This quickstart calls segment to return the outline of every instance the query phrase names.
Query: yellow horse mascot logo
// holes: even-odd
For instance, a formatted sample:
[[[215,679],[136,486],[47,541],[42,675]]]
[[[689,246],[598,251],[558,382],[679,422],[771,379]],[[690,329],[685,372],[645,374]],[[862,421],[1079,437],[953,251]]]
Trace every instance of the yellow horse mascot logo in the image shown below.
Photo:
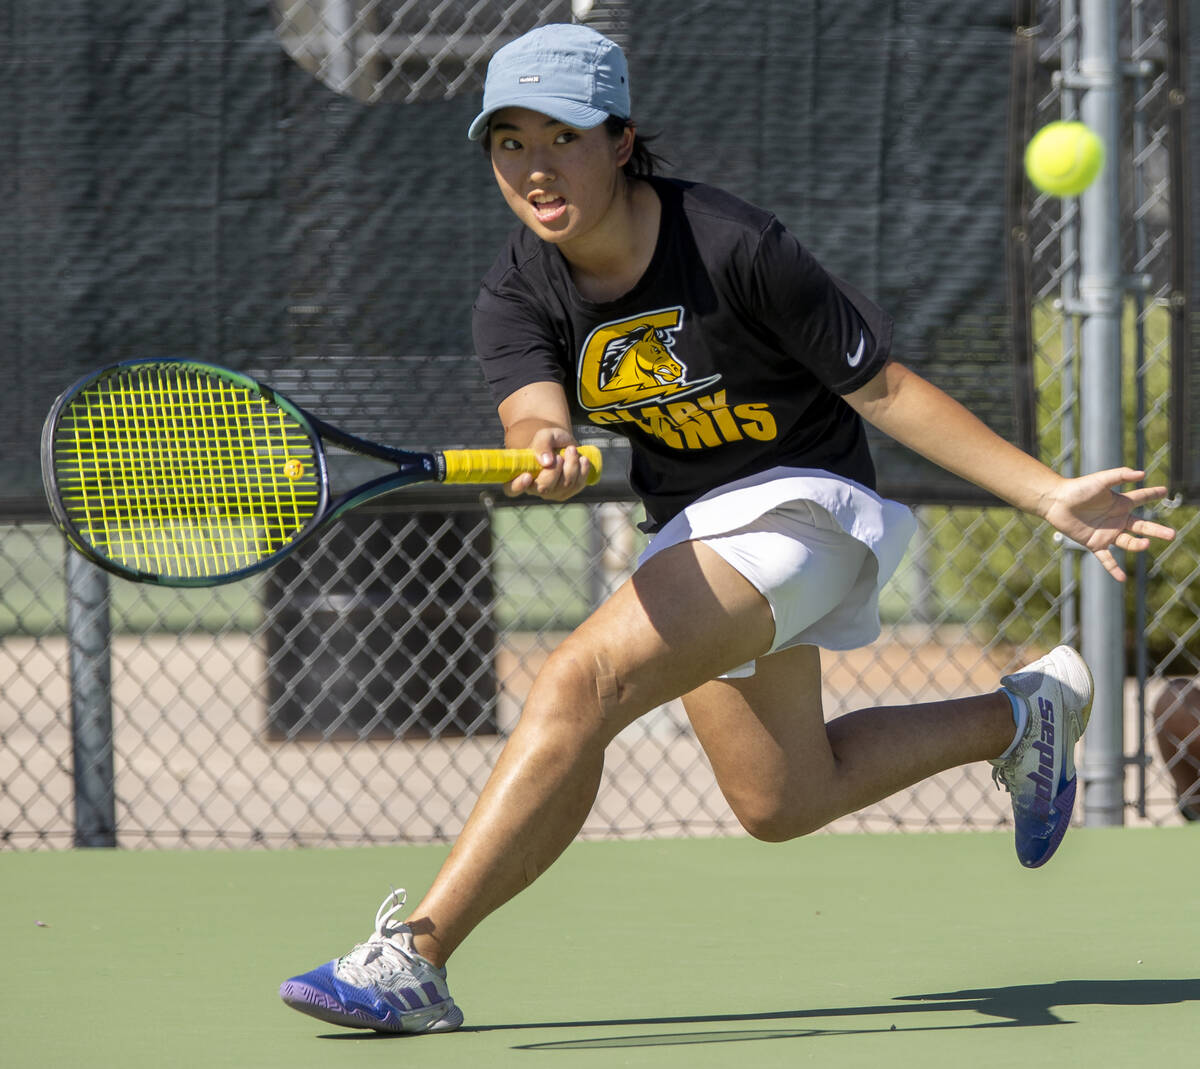
[[[673,354],[673,337],[683,324],[683,308],[676,307],[643,314],[633,318],[604,324],[593,331],[584,343],[578,373],[579,400],[585,409],[592,411],[626,407],[697,390],[718,380],[720,376],[712,376],[701,381],[688,382],[686,366]]]
[[[598,385],[601,391],[654,390],[683,378],[683,369],[668,347],[670,341],[651,325],[640,325],[630,333],[609,342],[600,364]]]

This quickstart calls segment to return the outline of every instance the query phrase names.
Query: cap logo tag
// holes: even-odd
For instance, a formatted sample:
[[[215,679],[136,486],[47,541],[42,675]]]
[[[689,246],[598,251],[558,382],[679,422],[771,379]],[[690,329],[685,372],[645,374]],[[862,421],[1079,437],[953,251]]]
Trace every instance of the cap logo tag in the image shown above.
[[[534,75],[527,75],[519,78],[519,84],[525,84],[540,83],[540,76]]]

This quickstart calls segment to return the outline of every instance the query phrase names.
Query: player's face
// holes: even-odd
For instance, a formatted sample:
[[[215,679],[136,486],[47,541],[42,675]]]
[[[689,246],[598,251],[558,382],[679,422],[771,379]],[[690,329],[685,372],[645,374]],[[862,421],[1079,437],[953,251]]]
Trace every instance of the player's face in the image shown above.
[[[620,138],[613,138],[603,125],[587,130],[575,129],[536,111],[509,107],[495,113],[490,124],[490,153],[495,177],[507,202],[518,218],[539,237],[558,246],[568,255],[572,243],[604,233],[596,228],[606,220],[625,184],[621,169],[632,147],[633,133],[627,130]]]

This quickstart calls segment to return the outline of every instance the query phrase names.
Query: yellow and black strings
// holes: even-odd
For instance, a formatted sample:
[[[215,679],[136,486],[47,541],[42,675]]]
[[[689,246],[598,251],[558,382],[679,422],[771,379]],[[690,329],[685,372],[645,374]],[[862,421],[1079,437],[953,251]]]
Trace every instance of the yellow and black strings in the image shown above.
[[[285,411],[251,389],[195,369],[158,365],[107,378],[85,389],[64,412],[56,440],[58,480],[69,518],[98,553],[128,568],[172,577],[200,577],[248,567],[282,549],[310,520],[321,499],[316,458],[308,432]]]

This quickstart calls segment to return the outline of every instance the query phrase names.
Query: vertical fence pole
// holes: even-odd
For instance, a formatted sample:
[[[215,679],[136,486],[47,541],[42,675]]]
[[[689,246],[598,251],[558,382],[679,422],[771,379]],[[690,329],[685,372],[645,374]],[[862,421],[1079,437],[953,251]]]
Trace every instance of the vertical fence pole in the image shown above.
[[[105,573],[68,548],[66,552],[67,616],[70,670],[72,748],[74,776],[75,845],[79,847],[115,847],[116,833],[108,580]]]
[[[1139,818],[1146,818],[1147,764],[1147,730],[1146,685],[1148,670],[1148,655],[1146,639],[1148,582],[1148,565],[1145,554],[1138,554],[1135,564],[1133,591],[1134,601],[1134,673],[1137,683],[1136,807]],[[1150,139],[1149,123],[1145,107],[1141,105],[1147,90],[1147,71],[1135,67],[1131,89],[1133,98],[1139,105],[1133,110],[1132,153],[1134,164],[1132,172],[1132,203],[1134,207],[1133,248],[1134,263],[1143,265],[1148,247],[1147,223],[1139,208],[1146,203],[1145,155]],[[1135,322],[1134,346],[1135,400],[1135,447],[1134,468],[1146,470],[1147,450],[1145,419],[1147,414],[1146,303],[1146,288],[1135,280],[1134,300]],[[1147,38],[1147,22],[1143,5],[1135,0],[1131,7],[1131,49],[1134,55],[1141,54]]]
[[[327,0],[321,16],[328,39],[328,83],[336,92],[351,95],[356,63],[354,35],[354,14],[347,0]]]
[[[1060,419],[1061,443],[1057,469],[1065,478],[1079,475],[1079,444],[1077,439],[1079,348],[1078,321],[1074,312],[1079,306],[1079,207],[1077,202],[1064,201],[1062,234],[1060,244],[1063,268],[1062,293],[1064,312],[1062,319],[1062,406]],[[1060,556],[1061,610],[1061,641],[1078,648],[1080,642],[1078,592],[1080,552],[1062,552]],[[1060,5],[1062,29],[1061,62],[1063,71],[1078,73],[1078,0],[1062,0]],[[1079,120],[1078,87],[1065,80],[1062,86],[1061,119]]]
[[[1118,179],[1119,174],[1121,66],[1119,61],[1118,6],[1109,0],[1081,0],[1080,82],[1083,86],[1081,117],[1099,136],[1106,146],[1107,162],[1094,184],[1082,195],[1080,300],[1083,311],[1081,330],[1081,467],[1088,472],[1122,465],[1121,345],[1122,273]],[[1123,734],[1124,634],[1123,589],[1089,553],[1081,566],[1082,652],[1095,674],[1096,692],[1082,769],[1085,822],[1090,826],[1123,824],[1124,748]]]

